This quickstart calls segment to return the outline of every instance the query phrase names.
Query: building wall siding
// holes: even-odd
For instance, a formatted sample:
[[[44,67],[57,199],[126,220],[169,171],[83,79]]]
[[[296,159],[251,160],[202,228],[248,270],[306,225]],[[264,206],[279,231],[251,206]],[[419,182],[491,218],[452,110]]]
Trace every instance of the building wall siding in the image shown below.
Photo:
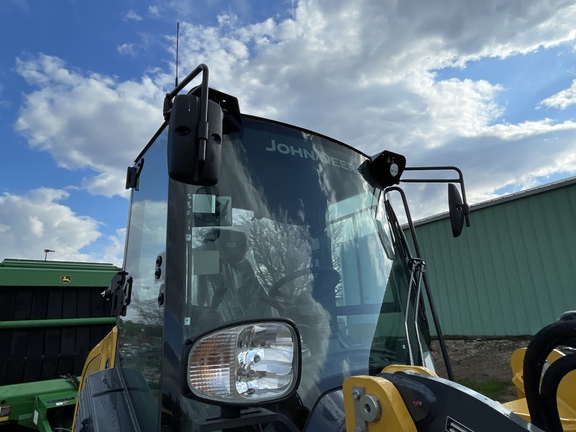
[[[576,181],[570,181],[564,186],[529,194],[471,209],[471,228],[465,228],[461,237],[453,239],[448,218],[421,224],[416,229],[444,334],[459,336],[509,336],[532,335],[544,326],[557,319],[562,312],[576,308]]]

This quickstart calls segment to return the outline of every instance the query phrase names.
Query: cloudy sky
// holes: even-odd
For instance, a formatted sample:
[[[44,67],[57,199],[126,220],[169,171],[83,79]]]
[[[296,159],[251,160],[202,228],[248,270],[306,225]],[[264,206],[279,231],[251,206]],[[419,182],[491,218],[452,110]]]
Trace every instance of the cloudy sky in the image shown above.
[[[405,154],[409,165],[458,165],[464,172],[469,200],[473,203],[576,175],[576,6],[573,0],[285,0],[151,0],[51,1],[1,0],[0,13],[0,258],[42,259],[44,248],[55,250],[50,259],[121,262],[128,203],[124,182],[126,169],[161,123],[162,96],[173,88],[176,22],[180,22],[180,77],[202,62],[210,66],[212,86],[238,97],[243,112],[296,124],[333,137],[373,154],[385,149]],[[445,189],[420,188],[413,190],[412,203],[417,217],[443,211]]]

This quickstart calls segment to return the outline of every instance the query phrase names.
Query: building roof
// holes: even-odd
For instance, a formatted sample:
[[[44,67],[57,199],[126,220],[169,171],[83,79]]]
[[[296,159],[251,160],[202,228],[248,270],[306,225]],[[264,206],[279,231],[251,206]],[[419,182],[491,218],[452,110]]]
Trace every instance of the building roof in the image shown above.
[[[553,182],[517,192],[501,196],[493,199],[470,205],[470,212],[485,208],[502,204],[511,201],[516,200],[543,193],[556,189],[569,186],[576,184],[576,176],[554,182]],[[415,226],[421,225],[448,218],[450,213],[445,212],[439,214],[424,218],[414,222]]]

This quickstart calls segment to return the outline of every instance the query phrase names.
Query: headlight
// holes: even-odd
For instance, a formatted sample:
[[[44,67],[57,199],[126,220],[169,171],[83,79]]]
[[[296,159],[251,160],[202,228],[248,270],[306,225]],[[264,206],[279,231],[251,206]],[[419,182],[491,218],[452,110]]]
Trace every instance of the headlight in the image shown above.
[[[300,337],[294,325],[287,321],[261,321],[246,322],[211,332],[193,341],[187,360],[187,379],[189,388],[195,396],[208,401],[242,405],[252,405],[263,402],[276,401],[290,396],[298,385],[300,374]]]

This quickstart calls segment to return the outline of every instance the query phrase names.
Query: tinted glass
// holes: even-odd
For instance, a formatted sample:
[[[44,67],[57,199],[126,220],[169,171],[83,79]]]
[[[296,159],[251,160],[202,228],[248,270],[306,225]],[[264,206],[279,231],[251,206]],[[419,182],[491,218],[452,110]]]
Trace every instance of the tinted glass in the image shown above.
[[[146,430],[157,430],[160,400],[160,385],[162,350],[163,309],[157,300],[163,285],[163,277],[158,278],[155,274],[157,257],[166,250],[166,229],[168,186],[166,154],[166,129],[143,156],[144,164],[138,181],[138,190],[133,190],[127,237],[127,248],[125,258],[125,269],[133,280],[132,297],[125,316],[119,318],[118,356],[117,365],[123,371],[132,369],[141,373],[155,401],[155,406],[151,407],[142,403],[139,391],[129,392],[133,400],[133,405],[136,410],[141,410],[137,417],[146,420],[141,426]],[[128,383],[132,373],[126,372],[125,379]]]
[[[223,142],[220,182],[214,187],[182,186],[180,194],[173,197],[186,209],[184,219],[186,243],[177,256],[186,256],[185,294],[181,305],[183,337],[193,337],[216,327],[241,319],[280,316],[293,320],[300,330],[303,346],[302,379],[296,399],[274,407],[301,427],[322,393],[341,387],[344,378],[353,374],[377,373],[389,363],[407,363],[407,340],[403,329],[409,278],[404,254],[397,252],[398,241],[391,236],[388,218],[374,190],[363,180],[356,168],[367,158],[353,149],[324,137],[284,125],[246,117],[241,131],[231,135]],[[183,399],[181,405],[189,413],[186,420],[217,414],[216,410],[200,402]]]

